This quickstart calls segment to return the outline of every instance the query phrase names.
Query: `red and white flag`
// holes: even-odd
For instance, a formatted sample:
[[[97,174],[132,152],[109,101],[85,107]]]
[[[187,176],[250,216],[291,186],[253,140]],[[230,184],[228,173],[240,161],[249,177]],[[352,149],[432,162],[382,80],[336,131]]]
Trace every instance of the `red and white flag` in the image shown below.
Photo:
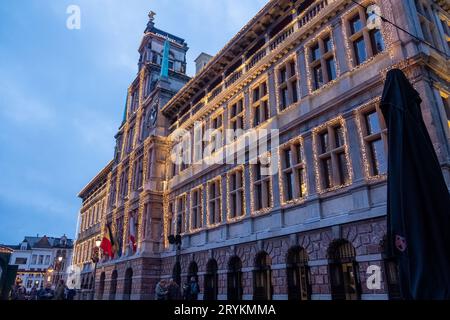
[[[136,252],[137,247],[136,244],[136,231],[135,220],[133,215],[131,215],[129,221],[129,244],[133,251],[134,252]]]

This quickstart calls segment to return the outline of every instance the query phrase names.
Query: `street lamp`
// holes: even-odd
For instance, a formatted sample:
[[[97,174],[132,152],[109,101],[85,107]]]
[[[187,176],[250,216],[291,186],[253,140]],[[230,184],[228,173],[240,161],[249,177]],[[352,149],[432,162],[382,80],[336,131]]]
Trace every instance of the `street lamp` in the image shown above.
[[[59,263],[61,263],[63,259],[62,255],[61,257],[60,255],[58,258]]]
[[[95,241],[95,246],[92,257],[92,261],[94,264],[94,269],[93,288],[93,294],[92,296],[94,301],[95,299],[95,293],[96,275],[97,264],[99,261],[99,251],[101,243],[101,240],[98,236]]]
[[[182,242],[181,236],[179,233],[180,229],[181,231],[181,226],[178,226],[176,235],[170,235],[168,236],[168,240],[170,244],[175,244],[176,246],[176,268],[178,268],[180,261],[181,246]],[[181,287],[181,276],[179,273],[179,269],[175,269],[178,271],[175,275],[176,279],[175,280]]]

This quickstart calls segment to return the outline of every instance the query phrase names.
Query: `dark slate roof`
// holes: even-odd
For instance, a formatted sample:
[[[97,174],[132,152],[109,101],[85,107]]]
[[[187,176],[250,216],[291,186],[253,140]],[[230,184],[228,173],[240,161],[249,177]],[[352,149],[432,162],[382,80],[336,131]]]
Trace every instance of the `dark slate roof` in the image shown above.
[[[53,237],[49,237],[45,236],[39,237],[26,236],[20,245],[3,245],[6,247],[10,248],[14,250],[20,250],[22,243],[25,242],[27,243],[27,250],[30,250],[34,248],[73,248],[73,240],[66,238],[66,246],[63,245],[61,239],[64,237],[57,238]]]

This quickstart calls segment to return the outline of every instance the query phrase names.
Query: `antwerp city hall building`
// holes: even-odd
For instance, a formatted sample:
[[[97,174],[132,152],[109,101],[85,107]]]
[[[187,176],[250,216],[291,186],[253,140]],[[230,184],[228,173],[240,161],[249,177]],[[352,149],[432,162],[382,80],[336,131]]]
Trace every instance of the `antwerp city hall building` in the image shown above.
[[[386,208],[387,136],[386,125],[378,106],[387,70],[401,68],[421,95],[423,116],[436,150],[446,181],[450,186],[450,102],[449,98],[450,6],[446,0],[384,0],[358,1],[362,6],[348,0],[271,0],[213,57],[203,54],[197,59],[198,73],[191,78],[186,75],[187,42],[156,27],[152,13],[139,48],[138,74],[129,87],[124,120],[117,133],[114,158],[81,192],[80,229],[72,263],[92,272],[81,283],[87,289],[95,288],[95,299],[153,299],[158,280],[172,278],[180,285],[192,277],[198,280],[201,299],[236,300],[305,299],[395,299],[399,297],[396,263],[383,249],[386,227]],[[207,163],[195,158],[199,148],[204,151],[208,141],[193,144],[191,152],[184,152],[182,162],[175,160],[180,130],[193,137],[209,130],[214,155],[233,147],[251,130],[278,130],[278,136],[268,141],[266,151],[277,163],[275,172],[262,174],[267,162],[245,150],[244,161]],[[89,267],[96,240],[109,233],[117,252],[112,258],[103,253],[95,269]],[[244,134],[225,139],[228,128]],[[371,10],[390,20],[378,20]],[[375,273],[376,281],[366,281]],[[136,242],[130,244],[131,234]]]

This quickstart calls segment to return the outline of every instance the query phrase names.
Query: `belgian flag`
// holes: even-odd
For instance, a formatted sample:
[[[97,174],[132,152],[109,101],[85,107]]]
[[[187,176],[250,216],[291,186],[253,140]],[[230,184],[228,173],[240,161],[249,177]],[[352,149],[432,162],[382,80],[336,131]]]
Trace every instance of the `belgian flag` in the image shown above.
[[[100,247],[103,251],[105,253],[111,258],[113,258],[115,253],[115,247],[116,247],[114,238],[112,233],[110,224],[109,224],[105,227],[107,227],[106,233],[103,238]]]

